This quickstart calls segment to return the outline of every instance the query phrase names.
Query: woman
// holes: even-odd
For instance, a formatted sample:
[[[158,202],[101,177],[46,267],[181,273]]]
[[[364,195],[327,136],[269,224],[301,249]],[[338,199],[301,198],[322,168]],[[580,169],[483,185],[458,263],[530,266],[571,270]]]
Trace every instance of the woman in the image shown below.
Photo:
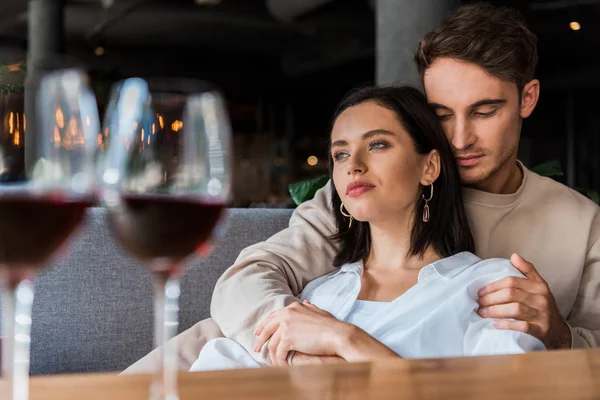
[[[338,231],[334,238],[339,242],[339,252],[334,261],[339,270],[310,282],[301,294],[302,303],[295,303],[270,315],[256,330],[257,341],[256,352],[267,344],[273,365],[287,364],[294,352],[318,356],[329,356],[350,362],[392,357],[414,358],[517,353],[544,349],[542,342],[532,336],[520,332],[494,329],[494,320],[480,318],[478,314],[477,291],[487,284],[507,276],[523,277],[506,259],[481,260],[472,254],[474,245],[461,199],[458,173],[449,144],[435,114],[429,107],[423,94],[410,87],[370,87],[353,92],[339,105],[332,128],[330,170],[332,179],[333,205]],[[229,339],[216,339],[207,343],[191,370],[260,366],[242,346]]]

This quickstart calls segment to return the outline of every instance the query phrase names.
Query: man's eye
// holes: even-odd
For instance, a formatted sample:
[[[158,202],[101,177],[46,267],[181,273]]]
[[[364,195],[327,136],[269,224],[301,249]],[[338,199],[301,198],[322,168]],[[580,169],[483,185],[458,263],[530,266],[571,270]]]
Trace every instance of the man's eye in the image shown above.
[[[473,114],[477,117],[485,118],[493,116],[497,111],[498,110],[492,110],[494,111],[486,112],[476,112]]]

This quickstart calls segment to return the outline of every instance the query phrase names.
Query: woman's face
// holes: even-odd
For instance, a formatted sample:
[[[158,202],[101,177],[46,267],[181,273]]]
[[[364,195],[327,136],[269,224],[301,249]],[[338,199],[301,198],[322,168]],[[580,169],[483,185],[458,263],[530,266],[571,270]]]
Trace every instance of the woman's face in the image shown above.
[[[344,208],[357,220],[371,222],[395,220],[409,216],[421,194],[420,184],[427,185],[436,179],[430,177],[429,155],[421,155],[417,153],[411,138],[401,124],[394,112],[371,101],[345,109],[335,121],[331,136],[331,154],[334,163],[333,180],[338,194],[344,204]]]

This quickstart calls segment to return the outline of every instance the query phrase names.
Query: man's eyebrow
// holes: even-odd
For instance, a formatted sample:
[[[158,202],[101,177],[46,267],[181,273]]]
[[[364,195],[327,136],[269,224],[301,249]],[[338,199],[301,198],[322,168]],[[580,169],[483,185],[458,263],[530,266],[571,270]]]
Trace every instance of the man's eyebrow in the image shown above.
[[[374,130],[368,131],[363,134],[362,137],[363,140],[370,138],[374,136],[381,135],[391,136],[395,136],[395,134],[394,133],[387,130],[381,129],[376,129]],[[331,148],[335,147],[346,146],[348,145],[348,142],[344,140],[337,140],[331,144]]]
[[[472,104],[467,108],[472,111],[479,107],[487,105],[500,105],[508,102],[504,99],[482,99]],[[442,104],[436,103],[429,103],[430,107],[431,107],[435,110],[443,110],[453,112],[451,108]]]
[[[507,102],[505,99],[485,99],[478,101],[470,105],[469,108],[471,111],[474,110],[479,107],[487,105],[499,105],[503,104]]]
[[[444,109],[442,110],[452,111],[452,109],[444,105],[437,103],[429,103],[430,107],[432,107],[434,109]]]

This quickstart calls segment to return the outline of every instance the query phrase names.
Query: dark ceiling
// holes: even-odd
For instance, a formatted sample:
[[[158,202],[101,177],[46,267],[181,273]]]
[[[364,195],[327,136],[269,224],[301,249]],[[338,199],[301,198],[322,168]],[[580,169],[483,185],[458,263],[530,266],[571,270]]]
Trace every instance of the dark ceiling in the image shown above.
[[[146,0],[65,0],[65,51],[96,69],[120,75],[169,75],[198,76],[219,81],[227,80],[230,85],[280,85],[284,82],[334,84],[340,80],[374,79],[375,25],[374,0],[172,0],[168,1]],[[497,1],[491,3],[519,8],[525,15],[531,27],[539,36],[540,66],[538,72],[550,87],[600,85],[600,0]],[[24,60],[27,42],[27,0],[2,0],[0,7],[0,62]],[[293,13],[294,5],[316,4],[314,8]],[[583,28],[576,32],[569,29],[569,22],[576,19]],[[105,55],[96,56],[94,52],[99,45],[105,49]],[[268,3],[280,5],[270,9]],[[287,19],[281,11],[289,13]]]

